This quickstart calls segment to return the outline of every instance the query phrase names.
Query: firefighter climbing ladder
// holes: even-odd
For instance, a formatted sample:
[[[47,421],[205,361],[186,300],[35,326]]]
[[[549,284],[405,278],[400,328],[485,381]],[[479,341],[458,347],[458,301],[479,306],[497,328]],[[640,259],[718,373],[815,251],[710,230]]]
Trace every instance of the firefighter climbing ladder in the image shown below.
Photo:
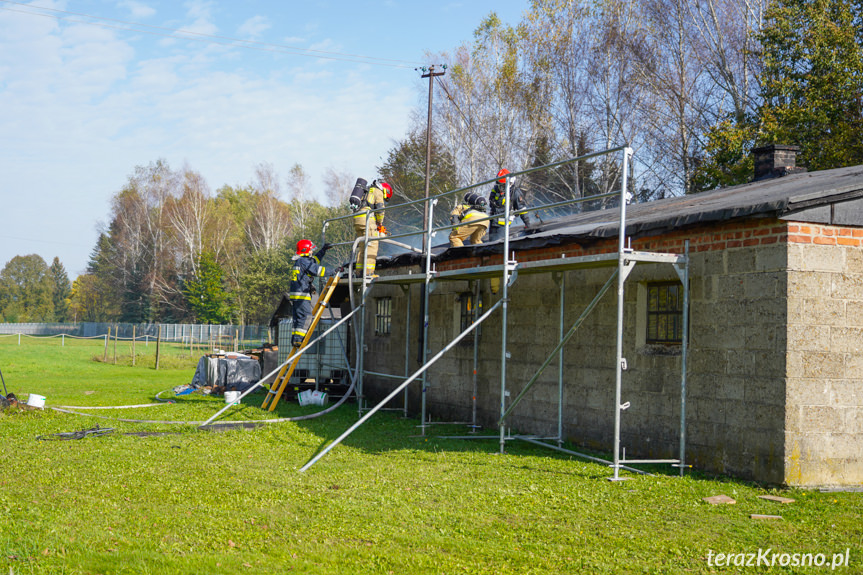
[[[274,410],[287,386],[290,379],[300,360],[299,350],[304,349],[312,338],[316,327],[339,281],[339,275],[335,274],[329,279],[315,305],[312,314],[311,321],[300,347],[292,347],[287,359],[276,376],[271,387],[261,406],[262,409]]]

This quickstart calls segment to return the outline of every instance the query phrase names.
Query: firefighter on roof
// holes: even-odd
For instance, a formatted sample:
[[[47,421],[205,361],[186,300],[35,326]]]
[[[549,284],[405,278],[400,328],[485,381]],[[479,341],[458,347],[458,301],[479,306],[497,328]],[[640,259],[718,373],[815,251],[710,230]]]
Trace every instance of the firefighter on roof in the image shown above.
[[[375,180],[365,193],[359,207],[353,217],[353,221],[356,237],[365,238],[367,230],[369,237],[381,237],[387,235],[387,231],[383,224],[384,220],[383,208],[392,196],[393,190],[390,184]],[[357,248],[355,269],[358,276],[362,276],[364,269],[366,275],[371,278],[377,277],[375,273],[376,261],[380,241],[369,242],[367,247],[363,238],[358,244]],[[371,210],[382,210],[374,212],[374,221],[368,221]],[[365,252],[365,261],[362,257]]]
[[[489,233],[489,240],[492,241],[502,238],[505,223],[505,216],[506,208],[505,204],[506,176],[511,173],[506,169],[502,169],[497,173],[498,180],[492,189],[489,196],[489,205],[492,216],[501,216],[491,220],[491,225]],[[515,179],[510,177],[510,214],[516,211],[523,209],[521,191],[515,184]],[[531,225],[531,220],[529,214],[523,212],[520,216],[526,228]]]
[[[487,217],[487,205],[486,198],[474,192],[467,192],[464,197],[464,202],[456,206],[451,213],[451,224],[460,224],[451,230],[449,237],[450,247],[460,247],[464,245],[464,240],[469,238],[471,245],[477,245],[482,243],[482,239],[489,227],[489,221]]]
[[[321,265],[321,260],[325,255],[330,246],[326,243],[323,248],[312,254],[316,247],[310,240],[302,239],[297,243],[296,254],[292,258],[294,262],[290,272],[290,287],[289,296],[292,306],[292,323],[291,344],[295,347],[300,347],[306,335],[308,322],[312,309],[312,295],[316,292],[313,283],[315,278],[331,276],[333,272],[327,273],[325,267]]]

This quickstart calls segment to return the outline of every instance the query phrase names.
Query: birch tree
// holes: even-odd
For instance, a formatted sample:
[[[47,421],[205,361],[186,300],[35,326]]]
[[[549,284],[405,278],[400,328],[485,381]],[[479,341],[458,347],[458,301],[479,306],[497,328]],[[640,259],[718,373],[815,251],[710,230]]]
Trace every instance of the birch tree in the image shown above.
[[[245,223],[247,238],[254,252],[269,252],[277,248],[284,238],[289,235],[292,228],[291,214],[289,208],[279,199],[280,189],[278,178],[271,164],[264,163],[256,166],[256,180],[253,184],[255,195],[254,207],[251,219]]]

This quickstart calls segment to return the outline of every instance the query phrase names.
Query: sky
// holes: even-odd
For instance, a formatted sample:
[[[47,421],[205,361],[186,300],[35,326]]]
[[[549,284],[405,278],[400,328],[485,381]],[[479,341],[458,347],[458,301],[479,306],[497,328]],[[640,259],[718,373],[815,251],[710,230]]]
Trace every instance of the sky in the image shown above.
[[[426,59],[426,53],[444,53],[472,40],[475,28],[493,10],[505,24],[518,25],[530,0],[305,0],[49,0],[19,1],[0,0],[0,269],[16,256],[39,254],[49,266],[57,256],[72,280],[84,272],[100,231],[109,221],[111,199],[128,181],[135,169],[163,159],[174,170],[187,166],[203,175],[213,193],[224,185],[243,186],[253,182],[255,165],[270,163],[284,185],[291,166],[299,163],[309,175],[313,196],[324,202],[322,175],[328,167],[372,180],[390,148],[406,134],[413,111],[426,104],[427,84],[417,67],[447,62]]]

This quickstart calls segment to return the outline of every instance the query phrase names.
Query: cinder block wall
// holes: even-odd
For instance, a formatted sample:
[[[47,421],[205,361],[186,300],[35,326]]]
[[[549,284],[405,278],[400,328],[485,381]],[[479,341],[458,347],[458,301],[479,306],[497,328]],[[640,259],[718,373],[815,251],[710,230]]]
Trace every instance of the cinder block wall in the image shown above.
[[[789,226],[788,272],[788,343],[786,461],[785,482],[795,485],[858,485],[863,483],[863,457],[860,452],[863,441],[863,252],[861,248],[863,230],[821,225],[793,224]]]
[[[853,245],[834,250],[801,235],[801,226],[771,219],[737,221],[633,241],[634,250],[682,252],[684,240],[690,240],[690,340],[686,406],[687,461],[698,468],[766,482],[805,485],[860,483],[863,473],[853,447],[863,431],[863,418],[860,414],[861,382],[860,328],[863,324],[863,259]],[[629,369],[624,373],[622,399],[632,405],[622,415],[621,442],[628,457],[674,458],[678,455],[680,403],[680,349],[644,345],[639,319],[644,312],[644,286],[647,282],[678,279],[670,265],[638,264],[626,283],[624,352]],[[612,273],[612,267],[556,273],[521,274],[509,295],[507,390],[515,397],[557,344],[560,331],[560,280],[565,283],[564,333],[568,330]],[[609,450],[613,443],[616,316],[616,288],[611,289],[565,348],[563,384],[563,437],[583,446]],[[473,411],[473,345],[459,345],[429,371],[427,398],[432,421],[471,422]],[[501,312],[483,324],[478,348],[476,412],[479,425],[494,427],[500,412],[501,378]],[[558,427],[558,366],[556,357],[508,420],[513,431],[555,437]],[[393,334],[383,337],[367,335],[366,369],[404,374],[406,295],[399,287],[379,286],[373,295],[393,297]],[[458,334],[458,294],[473,290],[471,282],[440,282],[430,297],[430,357]],[[585,248],[573,245],[518,252],[519,261],[614,252],[615,242],[601,242]],[[409,373],[418,367],[417,338],[420,325],[419,286],[413,286]],[[373,399],[382,397],[396,381],[367,378],[366,393]],[[472,267],[500,262],[470,258],[438,264],[439,269]],[[489,280],[479,280],[486,310],[501,297],[490,292]],[[419,412],[420,388],[415,384],[410,391],[411,412]],[[366,326],[374,326],[372,306]]]

